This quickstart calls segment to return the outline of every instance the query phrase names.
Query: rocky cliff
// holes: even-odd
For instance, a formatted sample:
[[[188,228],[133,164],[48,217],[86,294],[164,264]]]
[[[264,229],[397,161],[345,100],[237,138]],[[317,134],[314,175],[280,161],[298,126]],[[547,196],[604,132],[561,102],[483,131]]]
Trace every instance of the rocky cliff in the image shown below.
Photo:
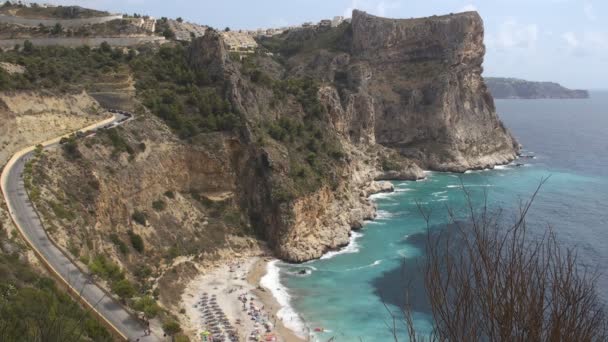
[[[476,12],[409,20],[384,19],[354,10],[352,23],[335,28],[315,28],[291,31],[278,37],[263,39],[259,43],[273,52],[274,56],[262,52],[249,56],[231,56],[218,34],[213,32],[193,42],[189,55],[191,66],[209,69],[210,76],[224,81],[227,98],[245,121],[238,137],[246,148],[239,161],[238,186],[241,206],[248,214],[254,227],[280,257],[293,261],[303,261],[320,256],[327,251],[345,245],[352,228],[360,227],[363,219],[373,217],[373,207],[360,191],[377,179],[415,179],[423,177],[422,168],[450,171],[485,168],[511,161],[516,156],[518,145],[497,117],[493,101],[481,77],[484,52],[482,20]],[[315,148],[313,139],[320,141],[321,149]]]
[[[346,245],[353,229],[362,229],[364,220],[373,218],[376,210],[368,197],[375,192],[390,191],[391,185],[381,180],[416,180],[424,177],[423,169],[459,171],[505,163],[516,157],[518,145],[500,121],[481,75],[484,50],[482,20],[474,13],[406,20],[384,19],[355,10],[352,21],[336,27],[311,27],[261,39],[258,52],[243,54],[231,52],[219,33],[212,30],[189,43],[139,47],[138,51],[96,50],[83,56],[110,59],[118,72],[110,90],[106,79],[97,76],[85,79],[98,91],[95,95],[105,106],[136,112],[136,120],[84,139],[71,139],[59,148],[43,153],[31,163],[30,193],[51,237],[80,263],[101,278],[100,265],[120,266],[141,293],[152,295],[168,310],[177,315],[181,308],[179,299],[185,283],[207,266],[234,257],[271,251],[274,256],[300,263]],[[34,101],[14,95],[2,97],[7,119],[17,122],[13,126],[27,133],[31,122],[18,117],[36,114],[35,121],[47,116],[46,103],[53,99],[44,97]],[[83,124],[87,113],[100,110],[97,103],[83,94],[70,96],[62,106],[80,108]],[[21,141],[18,137],[0,142],[7,146]],[[13,62],[28,57],[15,50]],[[35,78],[50,84],[45,72]],[[7,74],[11,81],[21,81],[18,74]],[[69,129],[62,121],[55,127]],[[67,63],[61,58],[48,63]]]
[[[380,18],[354,10],[352,22],[352,54],[360,65],[368,70],[368,86],[375,114],[374,131],[377,143],[396,149],[405,156],[415,159],[424,168],[446,171],[462,171],[466,169],[485,168],[510,161],[516,156],[517,144],[497,117],[493,101],[481,76],[485,48],[483,42],[483,22],[476,12],[428,18],[399,20]]]
[[[589,98],[589,93],[585,90],[576,90],[568,89],[554,82],[535,82],[511,78],[499,78],[487,77],[485,80],[492,95],[498,99],[540,99],[544,98],[553,99],[574,99]]]
[[[185,247],[183,253],[203,255],[231,243],[229,236],[253,236],[267,243],[276,256],[291,261],[306,261],[347,244],[351,230],[360,228],[364,219],[374,218],[374,205],[366,198],[371,192],[384,190],[376,180],[412,180],[424,177],[422,169],[461,171],[506,163],[516,156],[517,144],[496,116],[493,102],[480,75],[484,52],[483,24],[476,12],[409,20],[384,19],[355,10],[351,23],[334,28],[318,27],[293,31],[259,41],[263,49],[253,54],[230,53],[220,34],[212,30],[186,47],[162,48],[158,51],[142,49],[140,60],[130,63],[142,102],[174,130],[168,130],[159,120],[141,119],[97,142],[114,144],[114,151],[92,147],[81,148],[85,162],[77,161],[78,169],[63,164],[76,163],[64,157],[48,167],[63,175],[64,184],[39,185],[55,193],[70,189],[68,179],[95,175],[99,183],[89,199],[75,193],[95,216],[89,217],[88,226],[106,226],[123,239],[130,229],[143,236],[146,243],[154,247],[146,257],[158,258],[175,244]],[[175,192],[179,201],[163,199],[173,209],[157,213],[147,209],[152,232],[132,223],[132,215],[161,200],[164,192]],[[199,234],[224,232],[209,246],[199,241]],[[200,233],[198,226],[206,220],[215,223],[216,230]],[[179,222],[184,226],[182,238],[170,230]],[[215,192],[229,196],[218,204],[213,199]],[[95,241],[109,241],[109,237],[99,235]],[[175,80],[162,74],[168,70],[175,75]],[[223,221],[236,219],[237,228]],[[123,197],[129,201],[111,201]]]

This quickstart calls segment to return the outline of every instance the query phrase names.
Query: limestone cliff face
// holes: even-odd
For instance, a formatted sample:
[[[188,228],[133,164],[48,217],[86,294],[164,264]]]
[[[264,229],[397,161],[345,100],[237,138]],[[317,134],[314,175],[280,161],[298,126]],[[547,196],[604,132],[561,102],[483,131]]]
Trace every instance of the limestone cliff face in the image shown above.
[[[247,214],[256,233],[268,243],[278,257],[292,261],[300,262],[319,257],[328,251],[347,245],[352,227],[360,228],[364,219],[374,218],[374,206],[360,189],[372,183],[377,175],[377,152],[364,153],[360,150],[374,145],[373,99],[366,91],[367,70],[353,71],[354,78],[361,74],[358,80],[352,80],[362,90],[349,95],[342,107],[342,99],[333,86],[320,86],[318,93],[319,102],[324,108],[322,117],[314,119],[326,128],[323,134],[332,135],[345,153],[345,159],[330,164],[333,184],[324,183],[314,190],[285,199],[284,191],[293,187],[295,170],[307,160],[294,161],[296,152],[288,141],[276,141],[266,135],[260,127],[285,119],[302,123],[310,119],[296,96],[288,95],[284,98],[277,98],[276,89],[253,82],[243,71],[242,63],[227,56],[225,44],[217,38],[217,33],[211,32],[205,36],[194,41],[190,49],[191,64],[196,67],[206,67],[212,77],[216,77],[224,82],[226,95],[235,109],[242,114],[245,124],[239,131],[239,139],[243,148],[233,161],[236,172],[236,193],[242,208]],[[269,56],[257,56],[256,63],[274,80],[284,79],[289,70]],[[345,60],[335,62],[345,66],[349,60],[347,55]]]
[[[354,11],[352,21],[352,56],[372,69],[369,81],[370,94],[374,100],[375,118],[375,138],[378,143],[399,150],[403,155],[419,161],[422,167],[437,170],[462,171],[469,169],[490,167],[511,161],[516,155],[518,145],[497,117],[493,101],[481,76],[485,48],[483,42],[483,23],[476,11],[447,16],[400,20],[380,18],[358,11]]]
[[[223,81],[227,98],[243,117],[245,124],[238,135],[244,150],[236,160],[238,198],[242,208],[246,211],[256,232],[268,243],[279,257],[293,261],[306,261],[347,243],[351,229],[360,227],[363,219],[373,217],[373,207],[361,189],[380,179],[416,179],[424,177],[422,168],[450,171],[484,168],[508,162],[516,157],[518,145],[497,117],[493,101],[481,77],[484,52],[482,19],[474,12],[440,17],[406,20],[385,19],[354,11],[351,25],[335,29],[313,29],[290,32],[281,37],[285,46],[298,48],[275,51],[283,59],[257,54],[245,62],[232,58],[218,34],[213,32],[193,42],[190,51],[191,65],[208,70],[210,76]],[[300,96],[277,97],[276,82],[311,78],[318,82],[318,101],[323,108],[320,123],[329,129],[322,134],[335,136],[345,153],[345,159],[332,165],[333,185],[324,184],[315,190],[288,200],[279,195],[294,179],[294,151],[286,142],[276,141],[263,134],[263,126],[288,118],[295,122],[308,120],[305,108],[298,103]],[[252,79],[247,70],[253,64],[273,82],[274,87]]]
[[[158,120],[133,121],[120,133],[132,148],[130,153],[112,150],[110,135],[93,139],[94,145],[81,148],[87,162],[74,169],[59,165],[52,169],[62,170],[64,183],[56,186],[81,197],[94,195],[85,209],[91,211],[83,224],[90,232],[101,231],[99,227],[112,227],[125,240],[130,229],[141,235],[155,250],[149,257],[160,261],[164,248],[169,255],[177,249],[192,255],[215,253],[224,246],[236,247],[230,239],[253,235],[267,243],[276,256],[291,261],[301,262],[322,256],[325,252],[347,245],[352,229],[361,229],[363,220],[373,218],[374,207],[367,197],[370,193],[388,189],[374,182],[381,180],[412,180],[424,177],[422,168],[456,171],[488,167],[514,159],[518,145],[497,117],[492,100],[480,75],[484,52],[482,21],[476,13],[408,20],[383,19],[354,11],[352,23],[336,28],[316,28],[287,33],[271,43],[285,47],[270,54],[258,53],[240,57],[230,53],[218,33],[211,30],[203,37],[193,40],[187,51],[189,67],[206,73],[240,122],[232,131],[199,134],[188,142],[180,140]],[[97,179],[88,194],[78,194],[69,181],[76,177]],[[135,211],[148,213],[145,225],[132,222]],[[106,248],[108,237],[99,235],[97,241]],[[173,209],[158,209],[161,198]],[[76,241],[89,248],[86,235]],[[176,194],[167,198],[166,191]]]

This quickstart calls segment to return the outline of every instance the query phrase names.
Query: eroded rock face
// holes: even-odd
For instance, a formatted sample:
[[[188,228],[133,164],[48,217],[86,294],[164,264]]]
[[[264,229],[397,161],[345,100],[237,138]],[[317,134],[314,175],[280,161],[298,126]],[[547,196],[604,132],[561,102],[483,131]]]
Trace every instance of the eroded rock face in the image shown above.
[[[369,63],[372,73],[369,86],[375,105],[375,135],[377,143],[396,149],[404,155],[419,161],[423,168],[447,171],[454,171],[490,167],[510,161],[516,156],[518,145],[497,117],[493,101],[481,77],[483,57],[485,52],[483,41],[483,23],[476,11],[440,17],[398,20],[375,17],[359,11],[354,11],[352,22],[354,56]]]
[[[384,19],[354,11],[352,23],[338,28],[302,30],[286,34],[283,41],[289,47],[304,47],[281,55],[254,54],[243,60],[229,52],[219,34],[211,29],[204,37],[194,39],[188,50],[189,67],[204,70],[239,117],[240,125],[230,132],[202,134],[189,142],[180,141],[164,124],[155,120],[133,121],[123,134],[138,150],[130,156],[99,146],[82,150],[92,162],[84,178],[96,177],[100,180],[94,190],[95,202],[90,201],[90,227],[99,226],[132,228],[143,236],[147,244],[159,251],[176,242],[199,254],[217,250],[231,236],[240,234],[253,235],[267,243],[278,257],[291,261],[306,261],[347,244],[352,230],[361,228],[364,220],[374,218],[375,207],[367,197],[376,191],[390,191],[390,183],[374,183],[380,180],[415,180],[424,177],[423,169],[461,171],[508,162],[516,156],[517,144],[497,117],[493,102],[480,75],[484,52],[482,21],[476,13],[407,20]],[[176,192],[175,198],[164,199],[174,209],[157,211],[151,205],[166,197],[165,191]],[[145,226],[131,223],[133,211],[147,209],[149,213]],[[183,228],[174,231],[167,228],[179,225]],[[84,171],[57,166],[61,170]],[[68,181],[60,187],[70,190]],[[114,170],[117,160],[122,168]]]
[[[280,143],[258,145],[260,123],[274,121],[287,116],[297,120],[305,115],[295,100],[277,101],[272,89],[251,81],[238,63],[228,57],[224,44],[213,34],[194,41],[191,50],[192,64],[199,67],[206,66],[211,76],[224,80],[232,105],[244,115],[248,124],[241,130],[241,141],[246,148],[238,160],[237,187],[242,207],[248,212],[253,226],[280,257],[292,261],[303,261],[319,257],[325,252],[347,244],[351,229],[361,228],[363,219],[374,217],[374,207],[366,197],[372,192],[385,190],[373,180],[413,180],[425,177],[422,169],[453,171],[490,167],[508,162],[516,156],[517,144],[497,117],[493,101],[481,77],[484,52],[482,20],[477,13],[471,12],[448,16],[406,20],[384,19],[354,10],[351,26],[338,32],[333,46],[323,46],[320,42],[329,37],[327,30],[288,32],[285,42],[320,47],[292,53],[280,63],[270,57],[256,56],[258,66],[273,79],[312,78],[319,82],[318,99],[324,110],[324,122],[339,139],[347,157],[347,162],[336,168],[336,184],[332,187],[324,186],[314,192],[287,201],[277,198],[276,192],[292,174],[289,149]],[[391,150],[398,152],[402,156],[397,159]]]

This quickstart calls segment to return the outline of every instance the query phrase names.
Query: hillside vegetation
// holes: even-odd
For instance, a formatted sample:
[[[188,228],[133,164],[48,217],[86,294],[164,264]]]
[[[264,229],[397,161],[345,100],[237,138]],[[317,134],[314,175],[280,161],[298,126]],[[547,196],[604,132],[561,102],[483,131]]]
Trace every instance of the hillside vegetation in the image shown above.
[[[20,3],[15,2],[14,4],[7,0],[0,8],[0,13],[10,15],[20,16],[25,18],[46,19],[73,19],[99,17],[109,15],[109,12],[95,10],[81,7],[79,6],[54,6],[44,7],[34,3],[30,6],[26,6]]]
[[[131,60],[130,64],[136,80],[137,95],[145,106],[153,113],[161,118],[183,138],[191,138],[200,133],[219,131],[229,131],[240,126],[241,119],[224,96],[226,90],[224,84],[218,80],[213,80],[203,68],[195,69],[190,66],[186,54],[188,48],[180,44],[172,46],[163,46],[158,50],[143,48],[139,50],[138,56]]]
[[[119,50],[113,49],[108,44],[102,44],[100,48],[94,49],[84,46],[77,48],[70,48],[58,46],[38,47],[27,41],[20,49],[7,51],[0,54],[0,61],[21,65],[25,68],[25,73],[9,75],[5,70],[0,70],[0,91],[43,90],[58,94],[79,92],[92,89],[98,83],[110,80],[128,73],[128,61],[134,57],[134,52],[125,54]]]
[[[106,330],[90,313],[83,309],[66,294],[64,290],[58,289],[54,281],[46,277],[41,276],[39,271],[35,270],[19,257],[20,253],[15,250],[11,251],[0,248],[0,341],[86,341],[113,341],[112,337]],[[0,222],[0,245],[6,247],[9,238]]]

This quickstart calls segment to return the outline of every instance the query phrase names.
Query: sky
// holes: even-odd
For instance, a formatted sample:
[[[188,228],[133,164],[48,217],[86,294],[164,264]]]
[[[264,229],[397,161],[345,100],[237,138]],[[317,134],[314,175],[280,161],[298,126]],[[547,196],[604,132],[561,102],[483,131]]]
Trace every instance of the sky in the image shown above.
[[[185,20],[218,28],[250,29],[297,25],[307,21],[317,21],[337,15],[349,16],[354,8],[364,10],[372,14],[394,18],[410,18],[473,10],[478,11],[484,20],[486,52],[484,64],[484,76],[516,77],[536,81],[554,81],[571,88],[594,89],[608,89],[608,0],[369,0],[51,0],[44,0],[44,2],[66,5],[70,4],[122,13],[141,13],[159,17],[164,16],[172,18],[181,17]]]

